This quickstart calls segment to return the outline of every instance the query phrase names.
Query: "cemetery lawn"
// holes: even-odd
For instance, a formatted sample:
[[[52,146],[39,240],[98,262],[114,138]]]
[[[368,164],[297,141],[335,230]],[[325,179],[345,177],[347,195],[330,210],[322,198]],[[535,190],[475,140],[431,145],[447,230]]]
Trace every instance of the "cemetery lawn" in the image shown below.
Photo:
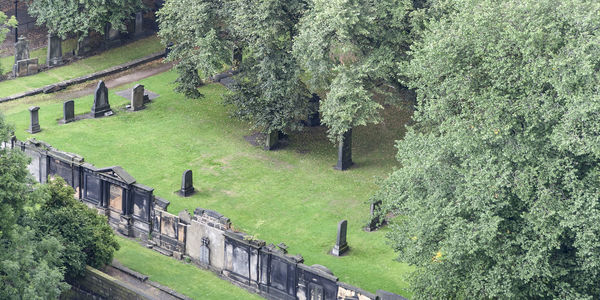
[[[152,36],[132,42],[126,45],[108,50],[98,55],[88,57],[64,66],[55,68],[30,76],[17,78],[12,80],[7,80],[0,82],[0,98],[31,90],[96,72],[143,57],[164,50],[157,36]],[[12,68],[13,61],[9,62],[8,66],[2,61],[3,68]],[[36,55],[29,55],[33,58]],[[45,53],[43,56],[45,62]]]
[[[118,241],[122,248],[115,253],[115,258],[124,265],[139,272],[149,276],[149,280],[154,281],[171,288],[194,299],[262,299],[262,298],[230,283],[221,279],[213,273],[200,269],[194,265],[185,263],[163,255],[155,251],[146,248],[133,241],[118,236]]]
[[[47,56],[47,47],[43,47],[30,52],[30,58],[39,58],[38,63],[40,67],[46,64]],[[3,74],[8,74],[12,72],[12,66],[14,63],[14,56],[9,56],[5,57],[0,57],[0,67]],[[77,43],[76,39],[69,39],[62,42],[62,46],[63,54],[71,52],[76,49]]]
[[[59,126],[56,121],[62,117],[62,101],[53,99],[52,95],[41,95],[0,104],[0,110],[15,127],[17,137],[22,140],[34,137],[26,132],[29,120],[28,107],[34,104],[41,107],[39,112],[42,131],[34,136],[61,150],[79,154],[88,162],[100,167],[120,165],[141,183],[155,189],[155,195],[168,199],[171,203],[168,210],[175,214],[184,209],[192,213],[196,206],[215,210],[230,218],[235,229],[244,231],[271,244],[286,243],[290,254],[302,254],[307,265],[320,264],[329,267],[340,280],[374,293],[378,288],[410,297],[406,278],[412,268],[395,260],[396,255],[385,241],[386,228],[370,233],[361,230],[368,220],[369,210],[368,198],[377,190],[376,180],[386,177],[396,166],[394,141],[403,137],[405,123],[410,120],[411,113],[408,109],[386,108],[382,124],[355,128],[353,138],[353,168],[343,172],[333,170],[337,157],[337,148],[327,140],[325,128],[309,128],[303,132],[292,134],[288,146],[279,150],[268,152],[249,144],[243,137],[252,134],[249,124],[230,117],[227,108],[222,105],[222,95],[227,91],[220,85],[212,84],[201,87],[204,99],[190,100],[173,92],[171,83],[177,78],[174,70],[138,81],[149,90],[161,95],[143,111],[129,112],[123,110],[128,101],[113,93],[135,84],[109,90],[110,103],[116,115],[108,118],[84,120]],[[348,219],[348,255],[341,257],[327,255],[335,243],[337,222]],[[193,170],[194,184],[199,192],[188,198],[181,198],[173,193],[180,188],[182,173],[187,169]],[[94,100],[92,95],[75,100],[75,114],[88,113]],[[123,259],[122,263],[134,270],[149,274],[141,262]],[[131,244],[122,241],[122,253],[130,251]]]

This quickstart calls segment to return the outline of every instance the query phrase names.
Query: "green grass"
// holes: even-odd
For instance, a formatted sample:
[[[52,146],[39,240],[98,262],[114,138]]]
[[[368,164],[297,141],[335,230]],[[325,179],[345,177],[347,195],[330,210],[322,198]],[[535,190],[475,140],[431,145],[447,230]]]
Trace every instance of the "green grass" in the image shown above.
[[[31,90],[62,81],[71,79],[106,69],[110,67],[125,63],[132,60],[140,58],[164,49],[159,40],[156,36],[147,38],[136,41],[121,47],[111,49],[100,54],[80,60],[70,64],[33,75],[0,82],[0,97],[5,97]],[[2,63],[3,67],[6,64]]]
[[[38,62],[39,66],[45,65],[47,60],[47,46],[30,52],[30,58],[38,58]],[[7,74],[12,72],[12,66],[14,63],[14,54],[13,56],[1,57],[0,60],[0,67],[3,72],[3,74]],[[62,42],[62,50],[63,54],[71,52],[76,48],[78,42],[74,39],[69,39]]]
[[[146,275],[149,276],[149,280],[154,281],[171,288],[194,299],[262,299],[262,298],[219,278],[215,273],[202,270],[191,264],[184,263],[165,256],[154,251],[143,247],[137,243],[121,237],[117,237],[121,249],[115,253],[115,258],[120,262],[129,268]]]
[[[61,150],[80,154],[89,162],[99,167],[120,165],[141,183],[155,188],[155,194],[171,201],[169,211],[175,214],[186,208],[192,213],[195,207],[213,209],[222,213],[231,219],[235,227],[270,243],[286,242],[291,254],[302,253],[306,265],[319,264],[327,266],[343,281],[372,292],[382,289],[408,296],[406,277],[411,268],[394,260],[396,255],[386,243],[385,237],[386,229],[371,233],[364,232],[362,228],[368,219],[369,207],[367,201],[377,188],[375,181],[388,175],[396,165],[394,142],[404,135],[404,125],[410,118],[410,112],[392,107],[385,110],[382,124],[355,128],[353,139],[353,158],[356,166],[345,172],[332,170],[337,158],[336,147],[328,141],[324,128],[313,128],[290,136],[290,145],[282,150],[267,152],[247,143],[242,136],[251,134],[248,124],[229,117],[227,108],[221,104],[224,88],[219,85],[202,86],[201,92],[207,96],[200,100],[189,100],[173,92],[170,84],[177,76],[172,71],[139,81],[148,89],[162,95],[142,111],[133,113],[122,110],[127,101],[113,94],[117,89],[110,90],[110,102],[117,115],[107,118],[86,120],[59,126],[56,121],[62,117],[62,103],[47,95],[7,103],[0,106],[10,122],[15,124],[17,137],[23,140],[34,136],[25,132],[29,119],[27,107],[34,103],[39,106],[42,131],[35,138],[48,142]],[[327,253],[335,243],[337,222],[348,219],[348,242],[351,248],[348,256],[334,257]],[[194,186],[200,192],[189,198],[181,198],[173,193],[180,187],[181,175],[186,168],[194,171]],[[75,100],[76,113],[89,112],[93,101],[92,96]]]

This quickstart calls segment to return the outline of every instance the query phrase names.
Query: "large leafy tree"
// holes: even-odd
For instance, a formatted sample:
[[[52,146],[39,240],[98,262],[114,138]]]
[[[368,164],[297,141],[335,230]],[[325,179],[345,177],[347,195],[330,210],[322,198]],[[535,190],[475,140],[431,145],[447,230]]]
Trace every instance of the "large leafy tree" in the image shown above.
[[[384,200],[385,207],[401,215],[390,237],[402,260],[417,266],[412,283],[416,299],[480,299],[484,298],[525,299],[537,298],[592,299],[600,294],[600,56],[600,2],[580,0],[457,0],[453,9],[426,22],[422,40],[414,44],[411,63],[405,69],[412,87],[417,90],[418,108],[414,117],[416,124],[398,144],[398,158],[402,167],[392,174],[376,197]]]
[[[16,18],[13,16],[9,19],[4,12],[0,11],[0,45],[4,41],[11,27],[15,27],[17,24]],[[0,74],[1,74],[5,73],[2,71],[2,66],[0,64]]]
[[[37,25],[44,24],[48,29],[49,33],[65,38],[70,34],[75,34],[81,39],[87,36],[90,31],[104,32],[104,29],[107,23],[111,23],[114,29],[125,30],[125,21],[132,18],[132,14],[138,11],[142,8],[142,0],[27,0],[29,3],[28,13],[37,19]]]

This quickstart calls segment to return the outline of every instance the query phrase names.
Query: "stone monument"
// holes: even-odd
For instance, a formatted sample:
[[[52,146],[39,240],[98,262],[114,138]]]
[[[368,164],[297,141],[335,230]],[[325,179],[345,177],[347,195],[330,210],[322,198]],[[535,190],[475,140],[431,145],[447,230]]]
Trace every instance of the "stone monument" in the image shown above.
[[[265,143],[264,150],[272,150],[276,148],[278,144],[279,140],[279,131],[277,130],[273,130],[267,134]]]
[[[64,124],[74,121],[75,114],[74,113],[74,101],[72,100],[68,100],[70,101],[65,101],[63,104],[63,120],[62,120]]]
[[[193,179],[192,172],[191,170],[187,170],[183,173],[182,180],[182,184],[181,188],[178,192],[179,196],[187,197],[191,195],[195,192],[195,190],[193,186]]]
[[[112,115],[113,113],[110,107],[108,99],[108,90],[105,85],[101,79],[98,84],[95,92],[94,101],[91,111],[92,116],[95,118]]]
[[[379,207],[382,203],[380,199],[379,201],[373,202],[370,205],[370,216],[371,218],[369,222],[365,228],[365,231],[369,231],[368,232],[376,230],[380,225],[381,227],[380,216],[376,214]]]
[[[340,170],[345,170],[349,168],[349,167],[353,165],[352,158],[352,128],[343,134],[342,138],[339,143],[338,150],[338,160],[337,164],[333,169]]]
[[[63,63],[62,54],[62,39],[59,37],[48,33],[47,63],[48,67],[60,65]]]
[[[338,223],[337,236],[336,243],[332,250],[331,249],[331,254],[335,256],[342,256],[345,252],[349,250],[349,247],[346,241],[347,227],[347,220],[343,220]]]
[[[132,89],[131,94],[131,101],[130,110],[132,111],[136,111],[141,110],[145,108],[144,103],[144,86],[138,84]]]
[[[200,255],[199,259],[200,263],[205,264],[203,265],[209,266],[210,264],[210,251],[209,247],[210,241],[208,237],[203,237],[202,240],[202,245],[200,248]]]
[[[137,12],[135,15],[135,29],[134,36],[138,37],[144,34],[143,26],[143,13],[141,12]]]
[[[30,114],[30,125],[27,131],[28,132],[32,134],[34,134],[40,132],[41,130],[39,122],[39,117],[38,112],[40,108],[36,106],[33,106],[29,108]]]
[[[309,101],[309,106],[311,113],[309,114],[306,122],[307,126],[312,127],[320,126],[321,124],[319,112],[319,107],[320,97],[316,94],[312,94],[312,96],[310,100]]]

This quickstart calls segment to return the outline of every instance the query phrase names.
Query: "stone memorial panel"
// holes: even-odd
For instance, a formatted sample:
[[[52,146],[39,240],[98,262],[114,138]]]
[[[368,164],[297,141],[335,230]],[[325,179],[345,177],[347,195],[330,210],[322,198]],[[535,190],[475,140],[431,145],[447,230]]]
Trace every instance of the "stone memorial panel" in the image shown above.
[[[62,53],[62,39],[59,37],[48,33],[47,63],[48,67],[51,67],[63,64]]]
[[[112,115],[112,110],[111,110],[108,98],[108,90],[105,85],[103,81],[99,81],[99,82],[95,91],[94,103],[91,110],[91,113],[94,118],[103,117],[103,116]]]
[[[30,114],[30,124],[28,129],[27,132],[34,134],[40,132],[41,130],[39,122],[39,117],[38,112],[40,108],[36,106],[33,106],[29,108]]]
[[[65,101],[63,104],[63,123],[68,123],[74,121],[75,117],[74,108],[74,101],[72,100],[68,100],[70,101]]]
[[[121,187],[111,184],[110,187],[110,194],[109,205],[112,209],[117,211],[122,212],[123,196],[124,191]]]

